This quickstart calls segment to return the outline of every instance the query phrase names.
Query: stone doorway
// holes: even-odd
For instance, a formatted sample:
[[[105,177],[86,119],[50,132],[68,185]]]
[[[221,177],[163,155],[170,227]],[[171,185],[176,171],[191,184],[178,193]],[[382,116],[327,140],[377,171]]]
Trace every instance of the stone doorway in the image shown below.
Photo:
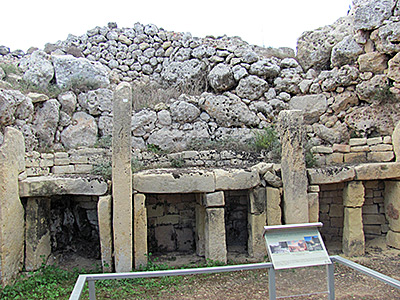
[[[248,211],[249,199],[248,190],[240,190],[236,191],[224,191],[225,201],[225,218],[226,238],[226,242],[227,250],[228,254],[232,253],[243,254],[248,254]]]

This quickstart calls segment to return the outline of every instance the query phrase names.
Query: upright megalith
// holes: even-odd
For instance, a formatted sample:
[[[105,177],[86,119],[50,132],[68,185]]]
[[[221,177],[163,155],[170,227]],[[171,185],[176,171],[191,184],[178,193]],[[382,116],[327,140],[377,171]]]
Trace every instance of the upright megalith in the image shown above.
[[[112,175],[113,217],[114,239],[114,260],[116,272],[127,272],[132,270],[133,258],[133,216],[132,193],[131,147],[131,126],[132,104],[132,97],[131,86],[127,83],[122,83],[118,85],[114,94],[113,110],[112,153]]]
[[[305,135],[303,116],[302,111],[298,110],[288,110],[280,112],[278,117],[279,121],[279,127],[282,149],[281,167],[283,186],[284,201],[283,210],[284,220],[286,224],[304,223],[308,223],[308,197],[307,193],[308,181],[306,171],[303,143]]]
[[[147,264],[148,253],[147,242],[147,213],[145,203],[146,196],[143,194],[138,193],[134,195],[134,226],[133,224],[134,230],[134,239],[133,237],[134,245],[134,264],[136,269]]]
[[[0,149],[0,181],[1,183],[0,194],[0,280],[2,285],[10,284],[15,276],[22,268],[24,253],[24,210],[19,197],[18,176],[25,168],[25,148],[24,139],[22,133],[12,127],[6,127],[4,135],[4,141]]]
[[[100,196],[99,199],[97,208],[98,216],[98,220],[100,240],[101,257],[103,272],[111,273],[113,269],[112,256],[112,236],[113,238],[112,229],[112,200],[111,195]]]
[[[387,244],[392,247],[400,249],[400,181],[396,180],[392,181],[385,181],[385,191],[384,195],[385,205],[385,212],[386,218],[389,223],[389,230],[387,234]]]

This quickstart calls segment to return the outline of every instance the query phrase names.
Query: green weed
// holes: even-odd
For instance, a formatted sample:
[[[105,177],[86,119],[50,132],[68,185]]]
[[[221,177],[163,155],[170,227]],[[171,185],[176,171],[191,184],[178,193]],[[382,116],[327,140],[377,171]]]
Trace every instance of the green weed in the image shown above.
[[[98,163],[93,165],[93,168],[91,173],[94,175],[98,175],[102,176],[105,180],[111,180],[112,178],[112,161],[110,160],[105,160],[107,161],[102,161]]]
[[[97,140],[95,144],[94,145],[95,148],[110,148],[112,145],[112,136],[110,135],[106,135],[108,136],[103,136]]]

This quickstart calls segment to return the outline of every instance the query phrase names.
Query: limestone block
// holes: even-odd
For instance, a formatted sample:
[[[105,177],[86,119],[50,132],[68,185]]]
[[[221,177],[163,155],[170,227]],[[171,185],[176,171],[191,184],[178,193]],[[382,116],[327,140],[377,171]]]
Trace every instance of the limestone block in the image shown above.
[[[215,169],[214,171],[215,177],[215,186],[216,190],[240,190],[249,189],[254,187],[260,184],[260,180],[258,172],[255,170],[250,171],[246,170],[242,170],[230,169],[231,170]]]
[[[264,226],[266,226],[266,213],[264,212],[261,214],[248,214],[248,252],[250,256],[256,259],[261,260],[267,255],[266,247],[264,237],[263,239]]]
[[[384,53],[375,52],[371,52],[369,53],[363,54],[358,57],[358,61],[360,72],[372,72],[376,74],[379,73],[383,72],[387,67],[388,58],[387,57]]]
[[[342,153],[331,153],[333,154],[326,155],[326,164],[329,165],[333,165],[342,164],[344,161],[344,154]]]
[[[400,232],[400,181],[385,181],[385,190],[384,194],[385,212],[386,218],[389,223],[389,228],[393,231]]]
[[[363,163],[367,162],[367,156],[366,152],[354,152],[352,153],[345,153],[344,156],[344,162],[347,163]]]
[[[381,152],[371,152],[367,154],[367,158],[368,162],[388,162],[393,160],[394,158],[394,153],[391,151],[385,151]]]
[[[343,190],[343,205],[349,207],[360,207],[364,204],[365,198],[365,191],[363,183],[360,181],[352,181],[348,183],[347,184]]]
[[[362,211],[361,207],[353,208],[345,207],[344,210],[343,240],[342,246],[344,254],[349,257],[354,256],[359,256],[364,255],[365,251],[365,241],[363,227],[362,215]]]
[[[136,269],[147,264],[147,257],[148,253],[147,244],[147,217],[145,203],[145,198],[146,198],[144,194],[134,194],[134,225],[133,229],[134,237],[133,243],[134,251],[134,263]]]
[[[356,175],[355,180],[377,180],[395,178],[400,178],[400,163],[394,163],[388,162],[390,163],[372,163],[360,165],[355,167],[355,171]]]
[[[398,249],[400,249],[400,232],[395,232],[391,230],[389,230],[386,237],[386,242],[388,246]]]
[[[155,227],[155,236],[157,243],[157,247],[166,251],[174,251],[176,250],[175,239],[174,241],[173,237],[175,234],[174,226],[172,225],[164,225],[160,226]]]
[[[279,189],[270,187],[266,187],[266,199],[267,223],[269,226],[272,225],[278,225],[282,224],[282,214],[280,205],[281,201],[281,194]]]
[[[131,152],[131,127],[132,103],[131,86],[127,83],[122,83],[117,86],[114,94],[113,109],[112,173],[113,220],[114,240],[114,260],[116,272],[128,272],[132,270],[133,256],[133,235],[132,230],[133,226],[132,189]]]
[[[191,169],[162,169],[142,171],[134,174],[133,179],[133,183],[134,189],[141,193],[193,193],[204,192],[209,193],[215,191],[215,181],[213,172],[200,169],[193,168]]]
[[[222,191],[218,191],[220,192],[210,193],[206,194],[203,198],[204,204],[202,204],[206,207],[217,207],[224,206],[225,204],[224,192]]]
[[[0,257],[1,264],[0,269],[0,280],[2,285],[11,284],[15,276],[21,271],[24,255],[24,209],[19,198],[18,185],[18,176],[24,165],[25,148],[23,134],[10,126],[5,129],[3,145],[0,148],[0,180],[1,184],[0,193]]]
[[[113,238],[112,229],[112,202],[111,195],[107,195],[99,197],[98,206],[97,205],[98,220],[100,240],[101,257],[103,272],[108,273],[113,271],[113,266],[112,257],[113,253],[112,244],[112,236]]]
[[[108,188],[107,183],[102,178],[96,177],[91,177],[87,178],[81,177],[80,178],[70,177],[38,176],[40,177],[29,177],[19,182],[19,192],[21,197],[42,197],[56,195],[95,195],[99,196],[105,194]]]
[[[302,110],[292,110],[290,111],[281,111],[278,116],[280,136],[282,147],[281,169],[284,193],[284,219],[286,224],[301,223],[308,223],[308,209],[307,188],[308,184],[303,147],[303,139],[305,132]]]
[[[63,166],[53,166],[51,169],[51,173],[56,174],[54,175],[65,174],[73,174],[75,172],[75,168],[74,165],[65,165]]]
[[[196,205],[196,223],[195,234],[196,250],[196,254],[199,256],[204,256],[205,254],[205,226],[206,210],[204,206],[197,204]]]
[[[400,161],[400,123],[399,121],[396,125],[392,134],[392,141],[394,153],[395,153],[396,161]]]
[[[47,259],[51,253],[50,232],[49,219],[50,221],[50,198],[34,198],[32,197],[27,200],[25,215],[26,222],[25,235],[25,267],[27,271],[33,271],[39,269],[41,265],[47,261]]]
[[[206,208],[205,231],[205,257],[207,261],[209,259],[215,261],[219,261],[225,263],[227,262],[227,257],[226,240],[224,208]]]
[[[250,191],[249,195],[250,207],[250,213],[253,214],[260,214],[265,212],[266,210],[267,199],[266,198],[266,189],[262,187],[257,187]]]
[[[309,217],[309,221],[310,223],[319,222],[319,194],[317,193],[308,193],[308,199]]]
[[[329,167],[317,169],[307,169],[310,184],[316,185],[336,183],[353,180],[355,176],[354,168],[346,166],[329,166]]]

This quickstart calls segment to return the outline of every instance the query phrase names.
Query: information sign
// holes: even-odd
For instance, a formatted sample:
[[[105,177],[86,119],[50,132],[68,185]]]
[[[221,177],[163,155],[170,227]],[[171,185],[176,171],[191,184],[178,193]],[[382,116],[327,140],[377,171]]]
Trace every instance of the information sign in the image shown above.
[[[266,243],[268,254],[275,269],[283,269],[332,264],[320,234],[318,228],[322,226],[322,223],[307,223],[303,224],[297,224],[270,226],[264,226],[264,236]]]

